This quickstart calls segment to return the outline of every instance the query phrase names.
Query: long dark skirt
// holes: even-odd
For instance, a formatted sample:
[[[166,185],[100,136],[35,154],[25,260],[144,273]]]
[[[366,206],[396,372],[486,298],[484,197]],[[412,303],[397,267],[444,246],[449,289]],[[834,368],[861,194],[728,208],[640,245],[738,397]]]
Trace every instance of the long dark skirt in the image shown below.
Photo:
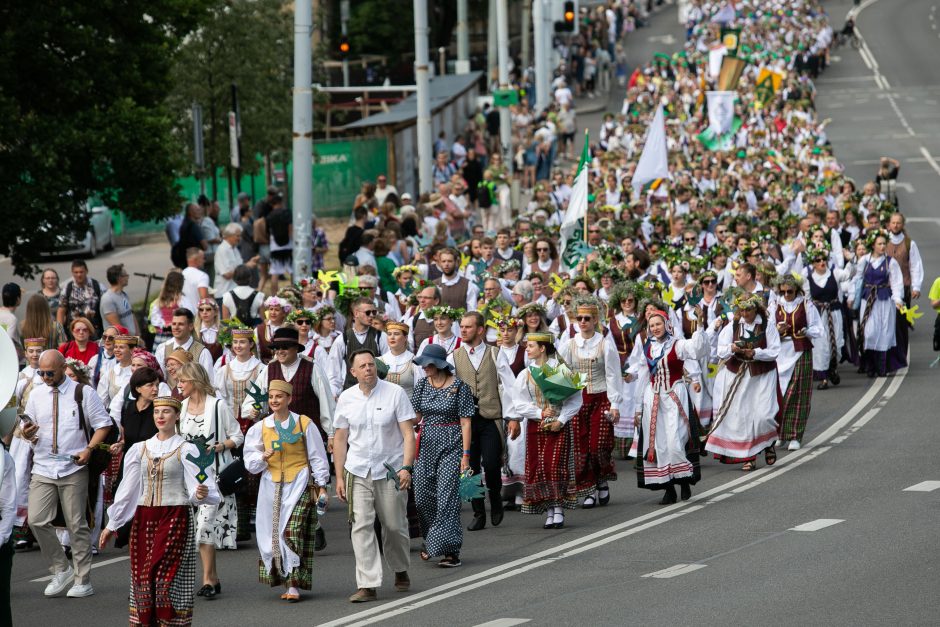
[[[583,392],[583,405],[569,424],[573,437],[572,453],[575,466],[575,480],[578,496],[582,497],[592,494],[598,485],[611,480],[616,480],[617,476],[612,454],[614,446],[613,426],[604,414],[611,408],[607,393],[590,394]]]

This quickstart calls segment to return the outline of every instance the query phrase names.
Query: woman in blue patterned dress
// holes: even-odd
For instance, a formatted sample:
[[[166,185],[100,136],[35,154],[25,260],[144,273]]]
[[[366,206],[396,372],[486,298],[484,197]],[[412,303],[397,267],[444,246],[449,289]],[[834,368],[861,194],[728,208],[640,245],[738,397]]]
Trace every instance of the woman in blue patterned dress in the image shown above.
[[[416,383],[411,398],[420,426],[418,455],[415,461],[413,484],[421,531],[426,541],[421,556],[424,561],[437,556],[444,556],[437,565],[449,568],[460,566],[460,550],[462,545],[461,504],[459,494],[460,475],[469,468],[470,430],[471,418],[476,414],[476,406],[470,387],[454,375],[454,368],[446,359],[446,353],[441,345],[431,344],[413,361],[423,368],[427,376]]]

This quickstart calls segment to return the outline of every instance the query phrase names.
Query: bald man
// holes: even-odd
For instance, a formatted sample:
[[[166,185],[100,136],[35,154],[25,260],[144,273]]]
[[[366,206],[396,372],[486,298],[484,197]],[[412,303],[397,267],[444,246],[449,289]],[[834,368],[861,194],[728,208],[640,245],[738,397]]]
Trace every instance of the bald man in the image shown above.
[[[45,597],[56,597],[68,589],[67,597],[78,598],[95,594],[89,579],[92,560],[89,527],[85,518],[91,483],[97,492],[97,476],[91,478],[87,466],[93,449],[105,440],[113,421],[93,388],[72,381],[65,374],[65,359],[57,350],[47,350],[40,355],[38,372],[45,385],[37,386],[31,393],[24,410],[32,422],[23,429],[24,437],[33,442],[33,463],[28,504],[28,521],[44,557],[51,562],[52,579],[45,589]],[[74,567],[70,564],[56,535],[53,521],[60,506],[71,538]],[[79,423],[82,416],[86,429]]]

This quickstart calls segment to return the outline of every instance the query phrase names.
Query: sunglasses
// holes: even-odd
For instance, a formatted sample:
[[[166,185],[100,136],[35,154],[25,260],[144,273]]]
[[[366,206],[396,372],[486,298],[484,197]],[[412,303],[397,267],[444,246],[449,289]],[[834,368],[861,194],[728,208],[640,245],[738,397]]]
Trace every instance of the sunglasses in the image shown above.
[[[102,336],[102,340],[105,341],[113,341],[116,337],[116,335],[110,335],[106,334]]]
[[[792,289],[786,289],[784,290],[780,290],[781,295],[791,295],[796,293],[796,291]]]
[[[694,237],[687,237],[683,239],[685,240],[683,241],[690,242],[694,242],[698,239]]]
[[[40,377],[47,378],[51,378],[55,376],[56,375],[56,371],[52,370],[37,370],[36,372]]]
[[[363,311],[362,313],[367,316],[374,316],[377,314],[377,310],[366,310],[368,311]]]
[[[593,320],[592,316],[577,316],[576,319],[579,322],[590,322]]]
[[[302,319],[297,319],[296,321],[295,319],[295,324],[308,326],[312,323],[311,322],[310,320]]]
[[[208,307],[200,307],[199,306],[198,311],[203,312],[210,312],[214,311],[214,308]]]
[[[713,279],[706,279],[701,281],[702,285],[710,285],[717,284],[717,281]]]

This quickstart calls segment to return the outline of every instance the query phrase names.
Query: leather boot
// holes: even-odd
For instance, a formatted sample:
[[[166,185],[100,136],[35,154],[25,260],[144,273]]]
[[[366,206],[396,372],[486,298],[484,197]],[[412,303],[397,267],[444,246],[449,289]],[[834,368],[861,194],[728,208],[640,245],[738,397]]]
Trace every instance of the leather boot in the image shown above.
[[[486,517],[484,499],[482,498],[471,499],[471,504],[474,514],[473,520],[467,528],[468,531],[476,531],[484,529],[486,524]]]

